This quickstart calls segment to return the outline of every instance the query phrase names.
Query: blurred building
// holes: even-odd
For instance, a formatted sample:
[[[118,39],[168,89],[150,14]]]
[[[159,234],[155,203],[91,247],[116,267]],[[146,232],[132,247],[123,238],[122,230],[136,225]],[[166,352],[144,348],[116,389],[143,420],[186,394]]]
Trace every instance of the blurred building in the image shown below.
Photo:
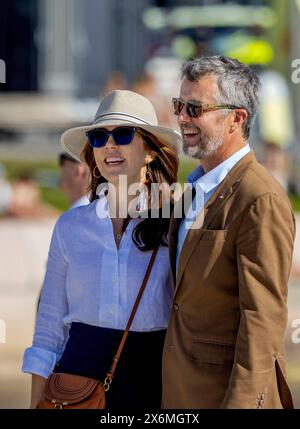
[[[169,100],[177,91],[179,71],[182,61],[204,54],[219,54],[232,56],[252,65],[259,65],[261,71],[271,69],[280,73],[291,91],[293,107],[286,110],[292,125],[281,125],[281,121],[265,122],[271,135],[280,124],[284,132],[297,136],[285,140],[293,141],[293,180],[295,189],[300,193],[299,163],[300,127],[299,116],[300,84],[291,84],[291,60],[300,56],[299,40],[300,0],[285,2],[280,0],[74,0],[2,0],[0,19],[0,60],[5,60],[6,72],[6,83],[0,83],[0,143],[25,138],[32,145],[24,147],[23,153],[27,153],[39,143],[39,150],[52,148],[62,130],[68,127],[90,121],[93,117],[97,107],[99,96],[116,82],[115,76],[131,88],[134,83],[153,79],[159,97]],[[259,138],[258,120],[252,134],[253,142],[270,139],[270,135]],[[0,157],[4,155],[0,144]]]
[[[7,70],[7,83],[1,87],[1,91],[38,91],[77,96],[93,96],[98,93],[112,70],[121,70],[130,81],[143,71],[146,54],[145,48],[147,33],[143,30],[142,11],[151,4],[151,0],[91,0],[87,1],[77,0],[2,0],[0,19],[0,58],[5,59]]]
[[[39,91],[46,93],[86,97],[93,96],[100,91],[112,71],[121,71],[130,83],[143,73],[146,60],[150,57],[154,36],[144,23],[144,12],[151,8],[170,9],[182,6],[210,6],[230,3],[234,5],[264,5],[266,0],[240,0],[233,2],[217,0],[126,0],[2,0],[0,20],[0,58],[5,61],[7,69],[7,83],[0,88],[1,92],[24,91]]]
[[[142,73],[147,53],[147,36],[142,19],[143,10],[151,4],[150,0],[2,0],[0,19],[0,59],[5,62],[6,72],[6,83],[0,83],[0,157],[26,155],[38,150],[42,156],[56,155],[59,148],[59,134],[66,128],[88,122],[93,118],[101,91],[113,71],[120,71],[130,83]],[[21,150],[15,143],[21,141],[23,145]]]
[[[37,0],[28,0],[25,2],[21,0],[1,0],[0,27],[0,58],[6,63],[6,83],[0,85],[0,92],[23,91],[35,91],[38,86],[38,46],[36,42],[36,33],[38,22],[38,9]]]

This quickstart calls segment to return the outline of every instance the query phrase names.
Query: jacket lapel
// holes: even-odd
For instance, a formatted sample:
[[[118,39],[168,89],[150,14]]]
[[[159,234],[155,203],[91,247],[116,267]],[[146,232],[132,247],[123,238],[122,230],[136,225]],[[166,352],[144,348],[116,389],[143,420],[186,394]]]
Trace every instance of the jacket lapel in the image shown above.
[[[197,243],[201,238],[203,234],[221,210],[237,188],[243,176],[246,172],[251,163],[255,161],[255,156],[252,150],[251,152],[246,155],[232,168],[211,197],[205,205],[202,212],[197,217],[191,229],[188,232],[184,242],[180,256],[177,277],[176,274],[176,257],[178,237],[178,230],[182,219],[171,219],[169,238],[171,264],[173,275],[176,280],[175,295],[181,282],[181,281],[184,270],[188,261],[192,254]]]
[[[181,222],[183,218],[184,200],[185,191],[181,196],[179,200],[175,203],[173,212],[170,221],[170,225],[168,235],[169,253],[171,268],[173,276],[174,284],[176,284],[176,257],[177,253],[178,233]],[[174,217],[174,215],[176,212],[178,216]]]

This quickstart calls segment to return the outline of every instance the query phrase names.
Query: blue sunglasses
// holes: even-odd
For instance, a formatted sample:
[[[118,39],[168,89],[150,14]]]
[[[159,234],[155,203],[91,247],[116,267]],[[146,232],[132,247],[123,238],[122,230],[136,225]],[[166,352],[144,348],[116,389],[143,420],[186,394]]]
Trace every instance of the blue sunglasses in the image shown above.
[[[118,127],[110,131],[105,128],[99,128],[91,130],[86,133],[90,146],[94,148],[100,148],[105,146],[110,136],[112,135],[114,142],[118,145],[126,145],[130,144],[133,140],[137,129],[133,127]]]

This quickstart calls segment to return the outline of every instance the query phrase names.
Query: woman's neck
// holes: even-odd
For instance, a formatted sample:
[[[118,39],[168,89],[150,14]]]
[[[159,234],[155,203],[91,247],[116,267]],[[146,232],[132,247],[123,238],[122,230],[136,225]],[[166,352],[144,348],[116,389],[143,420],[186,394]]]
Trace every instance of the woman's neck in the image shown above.
[[[117,218],[127,218],[129,210],[130,202],[138,196],[136,195],[129,195],[128,191],[130,184],[127,187],[116,185],[111,190],[111,192],[108,192],[107,197],[109,208],[110,217]]]

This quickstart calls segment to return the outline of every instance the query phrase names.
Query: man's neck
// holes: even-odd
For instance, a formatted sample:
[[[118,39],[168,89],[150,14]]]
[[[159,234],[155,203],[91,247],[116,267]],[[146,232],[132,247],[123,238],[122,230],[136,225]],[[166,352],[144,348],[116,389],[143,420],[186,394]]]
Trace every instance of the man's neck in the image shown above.
[[[230,157],[248,144],[248,142],[243,140],[243,141],[233,145],[227,145],[226,143],[221,146],[214,154],[209,157],[204,159],[199,160],[201,165],[205,172],[206,173],[207,173],[215,168]]]

